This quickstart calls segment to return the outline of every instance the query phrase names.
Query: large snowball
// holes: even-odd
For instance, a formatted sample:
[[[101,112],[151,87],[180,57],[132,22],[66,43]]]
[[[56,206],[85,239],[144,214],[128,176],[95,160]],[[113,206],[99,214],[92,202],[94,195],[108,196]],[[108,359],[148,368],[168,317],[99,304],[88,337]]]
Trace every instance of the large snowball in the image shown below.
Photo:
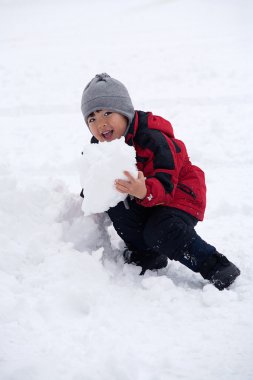
[[[127,145],[125,142],[124,137],[110,142],[105,142],[97,144],[89,144],[84,147],[83,154],[80,165],[80,170],[81,184],[84,191],[84,199],[82,204],[82,208],[85,215],[103,212],[116,205],[125,199],[127,195],[119,192],[115,189],[115,178],[127,179],[123,173],[124,169],[128,171],[135,177],[137,177],[136,159],[135,157],[136,153],[134,148]]]

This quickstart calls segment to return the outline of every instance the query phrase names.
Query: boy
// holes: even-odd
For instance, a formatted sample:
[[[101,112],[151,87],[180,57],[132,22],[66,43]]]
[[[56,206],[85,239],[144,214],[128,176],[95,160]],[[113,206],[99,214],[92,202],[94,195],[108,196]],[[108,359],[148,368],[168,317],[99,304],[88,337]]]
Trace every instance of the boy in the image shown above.
[[[91,80],[83,91],[81,108],[85,121],[93,135],[91,143],[109,142],[124,136],[127,144],[135,147],[138,172],[138,178],[133,178],[129,172],[124,172],[128,180],[115,179],[115,186],[119,192],[127,194],[127,207],[125,202],[120,202],[117,206],[110,208],[107,212],[118,234],[124,241],[127,247],[123,254],[126,263],[133,263],[142,267],[141,275],[148,269],[158,269],[167,266],[167,258],[178,261],[211,282],[218,290],[223,290],[233,283],[236,278],[240,274],[240,270],[223,255],[216,251],[215,247],[202,240],[197,234],[194,228],[198,222],[203,220],[206,203],[206,190],[203,170],[191,164],[184,143],[175,138],[171,124],[166,120],[149,112],[135,111],[127,90],[122,83],[107,74],[103,73],[97,75]]]

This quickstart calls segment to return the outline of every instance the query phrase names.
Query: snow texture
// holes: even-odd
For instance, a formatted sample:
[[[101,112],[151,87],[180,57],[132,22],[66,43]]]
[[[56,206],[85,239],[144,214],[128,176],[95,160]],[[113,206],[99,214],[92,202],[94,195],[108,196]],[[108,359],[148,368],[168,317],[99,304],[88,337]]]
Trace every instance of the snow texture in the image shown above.
[[[136,179],[138,175],[136,164],[136,153],[134,148],[126,144],[124,137],[108,143],[107,142],[96,144],[91,144],[85,145],[80,165],[80,171],[81,185],[84,190],[84,199],[82,204],[82,208],[85,216],[106,211],[111,207],[116,206],[120,201],[124,201],[127,195],[128,194],[123,194],[116,190],[115,185],[115,179],[128,179],[123,173],[124,170],[129,171]]]
[[[0,380],[253,380],[253,285],[253,237],[252,228],[253,212],[252,165],[253,117],[252,0],[131,0],[127,1],[77,0],[0,0],[0,132]],[[84,216],[80,191],[79,164],[82,148],[92,138],[80,112],[81,95],[85,85],[96,73],[106,72],[119,79],[127,86],[136,109],[150,111],[171,121],[177,137],[185,142],[192,161],[206,172],[208,195],[205,222],[197,224],[197,232],[241,268],[241,275],[230,289],[220,292],[197,274],[176,262],[170,262],[165,269],[139,276],[140,268],[124,264],[122,258],[123,244],[104,213]]]

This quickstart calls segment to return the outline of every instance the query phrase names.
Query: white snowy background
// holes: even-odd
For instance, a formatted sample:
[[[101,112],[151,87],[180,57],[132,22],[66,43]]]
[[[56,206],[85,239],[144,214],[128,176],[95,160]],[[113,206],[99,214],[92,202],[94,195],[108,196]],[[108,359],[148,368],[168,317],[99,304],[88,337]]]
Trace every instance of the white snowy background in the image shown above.
[[[253,376],[253,291],[252,286],[253,262],[252,218],[253,214],[252,180],[253,82],[252,36],[253,3],[249,0],[139,0],[132,1],[103,0],[0,0],[0,320],[0,380],[7,380],[233,380],[251,380]],[[220,292],[196,274],[174,262],[158,273],[147,272],[144,277],[138,276],[139,268],[124,264],[120,256],[122,246],[113,229],[92,216],[84,217],[81,207],[78,162],[83,145],[88,142],[90,135],[80,113],[80,101],[83,87],[98,72],[106,72],[122,81],[128,88],[136,108],[159,114],[172,122],[177,136],[185,142],[193,162],[205,170],[208,188],[208,203],[205,222],[198,225],[198,233],[240,267],[242,275],[230,289]]]

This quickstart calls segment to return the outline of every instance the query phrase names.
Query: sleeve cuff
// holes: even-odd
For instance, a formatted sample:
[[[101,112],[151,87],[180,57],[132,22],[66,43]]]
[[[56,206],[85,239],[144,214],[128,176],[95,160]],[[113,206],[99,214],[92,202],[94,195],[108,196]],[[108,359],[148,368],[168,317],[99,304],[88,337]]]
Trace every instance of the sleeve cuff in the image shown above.
[[[150,186],[147,186],[147,193],[144,199],[140,199],[136,198],[136,202],[141,205],[147,207],[151,207],[155,205],[155,199]]]

